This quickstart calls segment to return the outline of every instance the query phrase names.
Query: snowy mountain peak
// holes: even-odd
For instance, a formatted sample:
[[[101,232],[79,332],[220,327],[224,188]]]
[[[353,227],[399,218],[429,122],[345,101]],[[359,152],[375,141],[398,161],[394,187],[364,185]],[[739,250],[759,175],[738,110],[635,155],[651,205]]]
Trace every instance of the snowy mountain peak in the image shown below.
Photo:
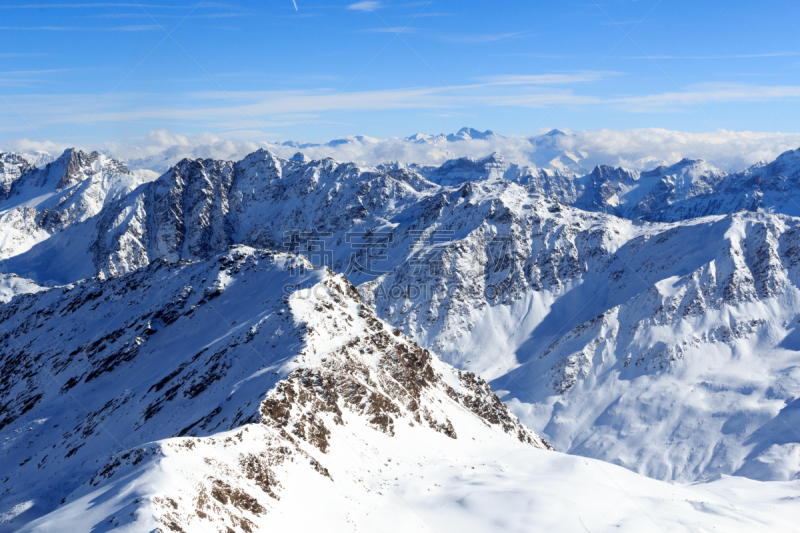
[[[298,162],[302,164],[306,164],[312,161],[311,160],[308,156],[307,156],[301,152],[298,152],[292,156],[290,160],[296,162]]]
[[[441,167],[426,170],[422,173],[428,180],[443,186],[456,186],[466,182],[493,179],[511,178],[508,172],[519,167],[509,163],[503,156],[496,152],[479,159],[468,157],[446,161]]]
[[[267,149],[260,148],[254,152],[249,154],[236,164],[243,166],[247,166],[259,163],[263,164],[265,163],[272,167],[280,167],[284,165],[285,160],[273,152]],[[303,156],[299,151],[295,156]],[[290,161],[297,161],[294,156]]]
[[[325,144],[325,146],[333,147],[350,144],[369,144],[377,142],[378,140],[371,137],[366,136],[362,135],[356,135],[332,140]]]
[[[448,135],[448,140],[483,140],[502,137],[498,134],[490,129],[483,132],[469,127],[462,128],[454,135],[452,139]]]
[[[799,149],[785,152],[779,156],[776,160],[769,165],[770,174],[775,175],[781,175],[787,177],[797,177],[800,173],[800,147]]]
[[[32,193],[31,189],[41,190],[46,192],[57,191],[70,187],[94,175],[101,173],[129,174],[128,169],[121,162],[95,151],[88,154],[75,148],[69,148],[64,151],[62,155],[42,168],[35,168],[31,169],[18,179],[10,194],[24,194],[25,190]]]
[[[554,129],[543,135],[529,138],[528,141],[532,150],[530,157],[535,164],[541,167],[548,167],[562,171],[569,171],[581,174],[587,172],[585,163],[589,154],[579,149],[575,149],[569,141],[575,134],[568,134],[556,129]]]
[[[595,180],[615,180],[631,184],[639,178],[639,173],[620,167],[613,167],[605,164],[596,166],[590,175]]]
[[[30,167],[13,181],[7,198],[0,205],[0,261],[25,252],[76,223],[84,222],[101,212],[106,203],[119,200],[141,184],[155,178],[147,173],[132,173],[118,161],[97,152],[87,153],[74,149],[68,149],[58,158],[42,168]],[[72,250],[79,255],[86,253],[85,249]],[[87,244],[86,240],[80,239],[82,249]],[[66,247],[69,243],[68,239],[62,244]]]
[[[643,177],[644,176],[664,175],[677,172],[687,168],[696,169],[702,172],[707,172],[724,175],[725,173],[702,159],[697,159],[685,158],[671,165],[661,165],[651,170],[642,172]]]
[[[695,197],[712,192],[725,178],[725,173],[701,159],[684,159],[677,163],[669,166],[661,166],[653,170],[641,172],[601,165],[596,167],[588,177],[585,188],[580,193],[580,197],[574,205],[591,210],[598,210],[633,219],[641,218],[661,221],[665,211],[674,205]]]
[[[491,130],[487,130],[482,132],[473,128],[467,127],[463,127],[457,133],[433,135],[418,133],[406,138],[405,141],[421,144],[428,144],[435,145],[472,140],[487,140],[497,138],[502,138],[502,136]]]
[[[27,160],[20,155],[8,152],[0,152],[0,202],[6,200],[10,194],[13,183],[22,175],[31,169],[31,166]]]
[[[501,154],[497,152],[494,152],[486,156],[478,159],[477,162],[484,165],[488,167],[494,166],[500,168],[508,168],[510,164],[505,157]]]

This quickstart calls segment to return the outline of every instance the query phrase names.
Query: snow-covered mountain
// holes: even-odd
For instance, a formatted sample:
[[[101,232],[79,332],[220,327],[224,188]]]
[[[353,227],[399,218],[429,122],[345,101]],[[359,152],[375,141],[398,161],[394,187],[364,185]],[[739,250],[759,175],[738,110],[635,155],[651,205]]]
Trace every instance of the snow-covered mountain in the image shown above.
[[[542,135],[514,140],[502,136],[491,130],[481,132],[472,128],[465,127],[454,134],[442,134],[436,135],[416,134],[404,140],[419,145],[427,145],[442,150],[447,150],[450,144],[465,141],[489,141],[494,144],[495,149],[504,149],[513,148],[512,151],[521,150],[525,152],[526,158],[538,168],[548,169],[552,171],[582,174],[586,172],[588,153],[579,149],[572,150],[564,147],[569,143],[564,141],[574,136],[558,130],[552,130]]]
[[[727,175],[705,161],[685,159],[671,166],[661,166],[651,171],[639,172],[622,168],[613,168],[606,166],[598,166],[588,175],[577,180],[581,189],[576,200],[568,203],[587,210],[611,213],[624,218],[654,220],[671,219],[664,212],[674,209],[675,205],[705,194],[712,194]],[[692,216],[686,216],[677,220],[696,218]],[[726,214],[734,211],[704,214]]]
[[[446,143],[470,140],[484,140],[503,137],[491,130],[487,130],[483,132],[469,127],[464,127],[454,134],[446,134],[432,135],[419,133],[406,138],[407,141],[419,144],[427,144],[436,145]]]
[[[588,210],[612,213],[620,217],[672,222],[713,215],[723,215],[743,211],[761,211],[800,216],[800,150],[785,152],[771,163],[761,163],[740,172],[729,175],[702,160],[683,160],[671,166],[661,166],[651,171],[639,172],[622,168],[598,166],[589,175],[575,179],[578,194],[574,197],[565,192],[558,195],[563,202]]]
[[[292,276],[298,267],[312,267],[303,257],[239,247],[203,263],[155,264],[108,282],[94,280],[17,299],[0,310],[3,329],[0,436],[3,464],[19,466],[2,471],[2,510],[21,509],[13,521],[15,529],[29,522],[33,531],[70,514],[86,512],[89,501],[104,502],[86,519],[118,526],[142,521],[137,530],[153,528],[197,530],[221,521],[237,530],[264,529],[276,508],[281,497],[297,498],[310,489],[325,493],[337,505],[357,496],[368,510],[377,504],[390,479],[352,455],[351,441],[376,438],[389,441],[384,453],[367,452],[392,463],[390,469],[416,470],[407,460],[436,459],[434,452],[447,446],[459,453],[465,432],[515,449],[514,442],[545,450],[548,446],[519,422],[477,376],[450,368],[374,315],[343,276],[322,269]],[[359,515],[359,506],[327,510],[345,524],[348,514]],[[174,487],[174,480],[183,477],[185,482]]]
[[[711,477],[717,473],[737,473],[761,479],[791,479],[799,477],[798,436],[777,421],[788,416],[792,426],[793,400],[800,395],[800,378],[797,374],[798,348],[791,340],[799,311],[796,266],[798,219],[764,214],[738,214],[675,225],[641,223],[569,208],[533,195],[509,182],[471,184],[440,197],[441,212],[409,229],[455,228],[447,241],[421,248],[389,275],[361,285],[361,291],[382,316],[455,365],[494,379],[520,417],[561,449],[619,463],[654,477],[686,481]],[[434,265],[419,260],[426,255],[436,258]]]
[[[375,224],[376,216],[385,218],[397,203],[398,210],[414,205],[440,188],[408,170],[378,172],[373,169],[327,160],[309,162],[287,161],[261,149],[238,163],[210,160],[184,160],[159,179],[143,185],[129,194],[110,203],[88,223],[70,225],[53,237],[2,263],[7,272],[32,271],[32,279],[41,282],[64,283],[101,273],[105,276],[114,276],[134,270],[161,258],[170,260],[206,258],[236,243],[283,250],[286,239],[284,232],[316,230],[334,232],[340,245],[344,242],[347,232],[363,224]],[[334,268],[344,272],[349,256],[349,246],[337,246]]]
[[[558,449],[609,460],[657,478],[686,481],[733,473],[759,479],[797,479],[800,474],[796,409],[800,386],[797,368],[799,346],[793,341],[798,312],[796,220],[765,215],[733,215],[641,233],[600,258],[601,264],[587,265],[575,286],[537,317],[526,317],[530,324],[512,347],[521,366],[494,381],[494,386],[511,392],[505,398],[529,425],[553,441]],[[578,248],[578,260],[589,255]]]
[[[64,229],[88,220],[101,212],[105,203],[124,197],[147,179],[141,174],[130,173],[123,164],[96,152],[89,154],[73,149],[67,149],[62,156],[41,168],[26,166],[17,167],[22,170],[15,175],[12,171],[5,176],[12,176],[7,197],[0,205],[0,260],[25,252],[38,243],[47,242],[50,237],[59,235]],[[73,246],[78,243],[66,243]]]
[[[444,186],[457,186],[468,182],[501,179],[514,182],[542,186],[542,192],[548,191],[552,188],[569,188],[569,183],[576,178],[575,174],[568,170],[564,171],[551,168],[538,168],[518,165],[511,163],[498,153],[493,153],[488,156],[478,159],[469,157],[451,160],[438,167],[411,165],[406,166],[392,165],[383,165],[379,169],[396,168],[403,168],[416,172],[431,182]]]
[[[5,152],[0,152],[0,202],[5,201],[9,196],[14,182],[18,180],[21,175],[29,170],[32,166],[23,157],[13,153]]]
[[[0,205],[3,218],[21,207],[16,199],[26,190],[42,191],[68,205],[93,206],[70,211],[29,247],[10,248],[0,270],[26,279],[11,278],[5,293],[41,290],[41,285],[61,285],[98,275],[97,288],[131,278],[141,285],[165,260],[179,270],[183,261],[203,261],[227,253],[232,245],[305,253],[316,264],[344,274],[356,286],[365,306],[418,345],[443,358],[444,362],[492,381],[502,398],[522,420],[554,445],[555,449],[615,463],[648,476],[684,482],[708,479],[729,473],[794,487],[800,474],[800,437],[790,428],[797,427],[796,402],[800,396],[800,346],[793,340],[800,309],[797,304],[800,221],[793,212],[796,151],[742,173],[727,175],[702,160],[686,160],[647,172],[601,167],[581,176],[570,171],[512,165],[497,154],[479,159],[459,159],[436,168],[391,164],[373,167],[300,157],[282,159],[262,149],[237,162],[207,159],[183,160],[154,182],[122,172],[111,162],[94,167],[103,155],[73,177],[56,169],[22,173],[15,181],[26,185]],[[63,290],[18,297],[10,305],[39,300]],[[82,184],[95,182],[102,191],[93,194]],[[78,162],[94,156],[71,154]],[[749,202],[761,190],[759,203]]]
[[[648,171],[640,171],[605,165],[596,166],[593,171],[582,175],[565,165],[547,165],[540,168],[513,164],[497,153],[481,158],[462,158],[449,161],[438,167],[427,167],[415,165],[382,165],[379,169],[404,168],[420,174],[430,181],[445,186],[456,186],[467,182],[501,179],[526,185],[539,194],[556,197],[563,203],[589,211],[610,213],[623,218],[671,222],[713,215],[721,215],[743,211],[762,211],[787,214],[794,216],[800,215],[800,165],[797,150],[787,152],[771,163],[758,164],[744,171],[729,175],[705,161],[685,159],[673,165],[663,165]]]
[[[528,138],[531,152],[529,158],[536,166],[550,168],[562,171],[570,171],[581,174],[591,167],[587,162],[590,154],[579,148],[567,148],[565,141],[575,136],[555,129],[543,135]]]
[[[288,254],[237,247],[203,262],[155,263],[112,281],[97,279],[18,298],[0,309],[2,358],[0,444],[4,467],[0,488],[0,529],[11,531],[153,531],[271,531],[275,529],[343,531],[406,531],[428,527],[441,531],[529,531],[532,520],[551,531],[572,531],[585,525],[632,531],[678,527],[797,531],[792,508],[800,493],[796,482],[770,485],[728,477],[707,485],[682,487],[644,479],[616,466],[558,454],[523,426],[478,376],[451,368],[375,315],[344,276],[313,267],[306,259]]]
[[[797,199],[800,195],[800,150],[785,152],[771,163],[758,164],[742,172],[730,175],[702,193],[690,196],[663,209],[658,213],[654,213],[651,219],[674,221],[703,216],[714,215],[743,211],[762,211],[800,216],[800,204]]]
[[[469,182],[500,179],[525,185],[538,194],[555,197],[563,203],[591,211],[610,213],[624,218],[669,221],[695,218],[696,205],[702,205],[706,211],[697,216],[720,214],[742,210],[756,210],[764,204],[779,205],[779,212],[795,212],[788,206],[792,201],[775,197],[761,203],[751,201],[755,191],[749,174],[755,172],[755,168],[724,181],[726,174],[703,160],[683,160],[671,166],[661,166],[653,170],[643,172],[604,165],[595,167],[592,172],[581,175],[564,165],[548,165],[541,168],[512,164],[497,152],[482,158],[467,157],[448,161],[439,167],[393,164],[379,165],[378,170],[406,169],[417,173],[434,183],[444,186],[456,186]],[[726,185],[732,198],[724,206],[715,200]]]

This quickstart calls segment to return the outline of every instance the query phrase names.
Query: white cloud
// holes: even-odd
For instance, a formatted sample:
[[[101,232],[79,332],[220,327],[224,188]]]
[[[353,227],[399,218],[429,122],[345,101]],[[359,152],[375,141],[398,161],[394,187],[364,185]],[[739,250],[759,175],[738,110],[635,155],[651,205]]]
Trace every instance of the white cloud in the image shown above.
[[[233,160],[239,160],[248,154],[268,146],[266,142],[225,138],[213,133],[206,132],[190,136],[172,133],[165,129],[150,131],[145,137],[125,140],[127,142],[111,141],[103,145],[103,150],[114,156],[129,162],[134,167],[143,167],[161,171],[183,158],[207,158]],[[289,156],[292,154],[283,153],[278,155]]]
[[[659,111],[672,106],[687,106],[714,103],[737,102],[756,102],[789,99],[800,96],[800,86],[761,86],[738,84],[702,84],[685,91],[672,92],[622,98],[610,99],[606,101],[610,104],[617,104],[630,111],[640,111],[644,112]]]
[[[312,146],[301,148],[282,146],[270,141],[228,138],[208,132],[190,136],[174,133],[164,129],[155,130],[143,137],[105,143],[101,146],[77,146],[85,150],[101,150],[138,166],[162,171],[182,158],[208,158],[238,160],[260,148],[265,148],[287,159],[299,151],[314,159],[329,157],[342,161],[352,161],[370,165],[391,161],[429,165],[439,165],[449,159],[464,157],[482,157],[496,151],[517,164],[544,166],[555,153],[582,151],[587,155],[582,165],[588,169],[601,164],[646,170],[663,163],[672,164],[684,158],[702,158],[727,171],[741,170],[759,161],[772,161],[784,151],[800,148],[800,133],[772,133],[738,132],[723,130],[704,133],[692,133],[650,128],[649,129],[576,131],[558,139],[556,148],[537,152],[528,137],[511,136],[482,140],[458,141],[436,145],[412,143],[399,138],[381,139],[364,138],[333,146]],[[60,152],[67,147],[51,141],[34,141],[24,138],[7,143],[7,148],[16,152]],[[238,135],[264,138],[262,133],[241,131]]]
[[[647,129],[578,131],[559,139],[557,150],[586,152],[587,156],[582,165],[589,169],[600,163],[642,170],[653,168],[661,163],[672,164],[684,158],[702,158],[727,171],[741,170],[761,161],[772,161],[784,151],[800,148],[800,133],[772,133],[738,132],[723,130],[704,133],[691,133],[652,128]],[[349,143],[334,147],[322,146],[299,150],[314,159],[329,157],[344,161],[356,161],[373,165],[388,161],[415,162],[419,164],[439,165],[449,159],[464,157],[482,157],[497,151],[507,159],[518,164],[545,166],[553,155],[551,151],[536,153],[527,137],[509,136],[485,140],[472,140],[447,143],[436,146],[412,143],[395,138],[365,143]],[[284,146],[284,157],[288,155]]]
[[[672,164],[684,158],[702,158],[727,171],[743,169],[760,161],[772,161],[783,152],[800,148],[800,133],[770,133],[721,130],[703,133],[681,132],[655,128],[628,130],[614,130],[608,129],[575,132],[573,136],[564,138],[562,145],[564,149],[585,151],[591,154],[593,162],[634,168],[643,166],[643,159],[650,158]]]
[[[380,2],[374,1],[363,1],[354,3],[347,6],[347,9],[351,10],[368,11],[374,11],[382,7]]]
[[[691,59],[700,60],[741,59],[779,57],[795,56],[800,55],[800,52],[786,51],[788,52],[761,53],[729,55],[689,55],[685,56],[675,55],[633,56],[629,59],[646,59],[650,60],[657,59],[671,59],[689,60]]]
[[[489,85],[558,85],[597,81],[608,78],[622,75],[621,73],[610,71],[580,71],[576,72],[572,72],[545,74],[523,75],[508,75],[486,76],[475,79]]]

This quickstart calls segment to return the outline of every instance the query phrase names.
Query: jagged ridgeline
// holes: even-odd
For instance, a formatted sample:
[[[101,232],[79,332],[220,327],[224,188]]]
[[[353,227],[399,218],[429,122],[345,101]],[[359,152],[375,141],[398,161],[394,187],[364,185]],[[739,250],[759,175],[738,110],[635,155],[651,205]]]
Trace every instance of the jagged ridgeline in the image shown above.
[[[374,168],[332,161],[285,160],[261,149],[239,162],[212,160],[183,160],[158,179],[151,174],[129,172],[121,163],[98,153],[87,154],[72,148],[43,168],[32,167],[15,154],[3,154],[2,183],[7,198],[0,206],[0,228],[4,244],[0,253],[1,269],[44,282],[64,283],[102,273],[106,276],[121,275],[162,257],[169,260],[206,258],[236,243],[282,250],[286,231],[320,231],[334,234],[327,239],[337,256],[334,268],[346,268],[351,249],[343,235],[350,230],[389,228],[397,232],[432,228],[468,232],[477,230],[484,220],[448,221],[444,229],[444,207],[456,208],[490,201],[502,210],[512,196],[548,198],[591,212],[601,212],[635,220],[678,221],[704,216],[763,210],[798,215],[796,179],[800,170],[800,154],[788,151],[771,164],[757,166],[730,176],[701,160],[688,160],[646,172],[600,167],[582,177],[570,169],[519,167],[494,154],[486,158],[453,160],[437,168],[389,164]],[[506,185],[490,192],[473,190],[476,185],[499,182]]]

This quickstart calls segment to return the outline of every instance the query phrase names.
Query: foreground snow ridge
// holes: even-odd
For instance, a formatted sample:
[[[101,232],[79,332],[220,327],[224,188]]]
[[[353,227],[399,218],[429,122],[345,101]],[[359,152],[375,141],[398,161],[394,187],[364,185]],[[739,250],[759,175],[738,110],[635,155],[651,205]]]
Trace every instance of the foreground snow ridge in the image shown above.
[[[101,518],[117,526],[141,516],[168,528],[202,528],[202,523],[223,520],[231,527],[252,528],[277,505],[283,486],[300,477],[328,492],[334,478],[326,463],[346,460],[356,438],[371,443],[378,434],[387,436],[398,463],[407,447],[423,458],[459,439],[458,432],[470,425],[494,439],[542,449],[549,447],[515,418],[479,377],[454,370],[374,315],[348,281],[327,271],[314,271],[301,278],[291,275],[294,268],[311,266],[303,257],[239,247],[205,263],[169,265],[159,262],[130,275],[106,282],[91,281],[18,299],[2,308],[4,363],[2,383],[4,457],[19,466],[4,479],[4,502],[12,502],[13,523],[43,514],[30,528],[49,527],[49,512],[68,513],[99,497],[120,516]],[[376,475],[374,464],[349,473],[333,470],[346,483],[361,483],[361,492],[381,491],[381,484],[361,478]],[[180,477],[186,478],[176,491],[164,490]],[[335,449],[342,458],[328,459]]]

